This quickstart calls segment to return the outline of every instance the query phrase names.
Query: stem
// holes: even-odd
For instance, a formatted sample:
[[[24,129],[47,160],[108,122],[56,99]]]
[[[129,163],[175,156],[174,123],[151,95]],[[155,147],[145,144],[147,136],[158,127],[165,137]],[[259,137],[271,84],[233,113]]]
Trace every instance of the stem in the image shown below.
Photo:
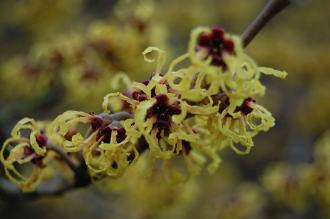
[[[70,168],[76,175],[77,173],[77,166],[70,158],[61,148],[56,145],[50,143],[50,144],[47,145],[47,149],[51,150],[57,153],[61,158]]]
[[[50,144],[47,145],[47,149],[55,151],[70,168],[74,173],[75,175],[74,179],[74,183],[66,186],[58,186],[57,189],[49,189],[44,191],[40,191],[41,194],[50,195],[56,195],[61,194],[68,190],[70,190],[74,188],[77,188],[87,186],[91,183],[91,180],[85,164],[83,161],[78,165],[75,164],[68,155],[61,148],[56,145],[50,143]]]
[[[242,35],[242,39],[243,47],[247,47],[248,45],[254,38],[263,27],[276,15],[288,6],[291,2],[291,0],[269,0],[268,2],[259,14],[254,20],[246,29]]]

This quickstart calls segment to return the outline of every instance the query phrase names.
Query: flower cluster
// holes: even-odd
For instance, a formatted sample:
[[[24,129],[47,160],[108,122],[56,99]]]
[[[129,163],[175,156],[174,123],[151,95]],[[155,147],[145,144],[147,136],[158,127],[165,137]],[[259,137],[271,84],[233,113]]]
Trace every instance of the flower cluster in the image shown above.
[[[274,200],[278,203],[280,203],[292,209],[302,211],[313,201],[326,215],[330,214],[329,208],[330,200],[329,196],[330,190],[330,175],[329,171],[330,163],[330,133],[329,129],[317,142],[315,145],[313,161],[312,163],[302,163],[294,165],[287,163],[276,163],[267,168],[263,176],[262,181],[264,186],[270,194],[272,194]]]
[[[239,154],[247,154],[253,146],[253,137],[261,131],[266,131],[274,125],[274,118],[265,108],[257,104],[255,98],[264,94],[265,88],[259,80],[262,73],[283,78],[287,73],[268,68],[258,67],[253,60],[244,53],[239,38],[229,34],[219,27],[211,28],[197,28],[192,32],[187,53],[173,60],[166,71],[164,67],[165,53],[158,48],[150,47],[143,52],[146,62],[156,62],[156,67],[151,77],[141,83],[133,81],[124,92],[110,93],[104,97],[103,105],[103,113],[97,114],[74,111],[67,111],[60,115],[46,127],[47,136],[53,144],[60,145],[65,152],[81,154],[93,178],[102,178],[106,176],[119,176],[147,150],[149,168],[154,166],[155,161],[162,160],[166,167],[173,166],[169,163],[176,157],[181,158],[186,164],[188,176],[199,172],[205,164],[211,173],[217,168],[220,162],[219,152],[228,146]],[[11,167],[8,162],[12,156],[13,149],[6,158],[3,154],[2,160],[7,168]],[[172,170],[172,176],[178,178],[183,178],[182,172]],[[35,153],[39,152],[43,155],[41,146],[33,148]],[[156,53],[156,58],[150,57],[152,53]]]
[[[38,182],[41,170],[46,164],[47,162],[45,158],[49,156],[47,152],[46,146],[48,143],[48,139],[44,132],[45,123],[38,123],[32,119],[26,118],[18,122],[11,132],[11,137],[6,140],[3,145],[1,149],[1,154],[0,159],[5,168],[6,175],[8,176],[10,180],[17,184],[21,186],[22,190],[29,190],[33,189],[33,185]],[[17,164],[22,165],[32,163],[34,167],[28,178],[17,168]]]
[[[68,105],[72,107],[83,107],[83,109],[96,110],[90,106],[99,104],[99,99],[113,89],[113,78],[118,76],[121,71],[127,72],[130,77],[135,80],[139,80],[143,78],[144,72],[149,71],[150,67],[146,64],[140,62],[143,60],[136,59],[147,45],[154,41],[161,42],[165,40],[161,37],[150,34],[154,27],[145,22],[145,26],[150,32],[140,32],[138,27],[132,25],[129,20],[126,20],[127,28],[121,29],[121,24],[101,22],[93,22],[87,29],[85,34],[77,33],[76,32],[57,35],[51,42],[41,43],[37,43],[33,45],[28,55],[24,56],[17,56],[10,59],[0,68],[1,98],[9,102],[19,99],[23,99],[29,103],[34,101],[41,102],[50,97],[57,101],[56,105]],[[14,94],[10,91],[13,86],[18,88]],[[58,95],[60,89],[64,95]],[[88,88],[95,87],[92,91]],[[91,100],[95,100],[95,102],[91,104]]]

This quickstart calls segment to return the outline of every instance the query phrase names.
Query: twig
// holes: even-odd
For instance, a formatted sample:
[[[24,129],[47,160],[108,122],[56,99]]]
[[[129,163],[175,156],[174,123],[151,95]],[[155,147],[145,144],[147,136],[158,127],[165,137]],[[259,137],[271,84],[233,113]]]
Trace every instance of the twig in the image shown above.
[[[133,117],[131,113],[125,112],[117,112],[110,114],[108,112],[104,118],[106,118],[110,120],[110,122],[123,120],[126,119],[131,118]]]
[[[61,148],[56,145],[50,143],[50,144],[47,145],[47,149],[55,151],[70,168],[74,173],[75,175],[75,181],[74,185],[77,187],[80,187],[89,185],[91,182],[87,169],[86,165],[82,162],[78,165],[75,164],[71,159]]]
[[[75,181],[73,185],[69,185],[66,187],[61,187],[57,188],[59,189],[58,191],[54,190],[54,191],[49,190],[47,191],[43,191],[43,193],[45,193],[49,195],[54,194],[60,194],[64,192],[65,191],[72,189],[72,187],[77,187],[75,188],[86,186],[90,184],[91,182],[90,176],[89,176],[86,165],[82,162],[78,165],[74,163],[68,155],[61,148],[56,145],[49,143],[47,146],[48,149],[53,151],[57,153],[61,158],[70,168],[74,173],[75,177]]]
[[[291,2],[291,0],[269,0],[268,2],[257,17],[254,20],[246,29],[242,35],[242,40],[244,48],[245,47],[249,46],[248,45],[263,27],[276,15],[288,6]]]
[[[77,172],[77,166],[65,152],[59,147],[58,146],[51,143],[47,143],[49,144],[45,147],[48,149],[53,151],[57,153],[60,157],[70,168],[75,174],[79,174]]]

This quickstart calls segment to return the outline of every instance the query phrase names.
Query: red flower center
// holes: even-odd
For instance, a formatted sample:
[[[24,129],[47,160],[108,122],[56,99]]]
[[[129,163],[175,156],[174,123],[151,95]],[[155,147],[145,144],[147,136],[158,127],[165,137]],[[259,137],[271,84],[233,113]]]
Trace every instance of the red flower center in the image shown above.
[[[223,59],[223,54],[226,53],[233,54],[234,52],[234,43],[232,40],[228,39],[225,38],[225,34],[224,30],[220,27],[213,27],[210,32],[208,32],[200,34],[197,44],[196,50],[198,51],[204,48],[207,52],[207,57],[205,57],[205,59],[211,56],[212,58],[211,64],[214,65],[223,67],[225,69],[227,68],[226,64]]]
[[[94,116],[90,117],[90,124],[92,128],[92,131],[95,131],[101,127],[104,123],[103,119],[102,117],[97,115],[92,115]]]
[[[214,100],[214,104],[218,104],[220,100],[219,112],[222,113],[230,104],[230,100],[228,96],[224,93],[220,93],[216,95],[213,95],[212,98],[213,102]],[[246,115],[250,114],[253,110],[254,109],[250,106],[252,102],[254,103],[257,101],[251,97],[247,97],[249,98],[244,99],[243,103],[240,106],[236,107],[235,111],[233,112],[240,112]]]
[[[156,102],[152,107],[148,109],[147,113],[147,117],[151,118],[155,116],[157,118],[155,123],[154,126],[163,129],[169,128],[171,120],[171,115],[176,115],[181,113],[181,108],[177,105],[171,105],[168,103],[169,101],[168,97],[164,94],[160,94],[156,96],[155,95]]]
[[[38,134],[36,137],[36,140],[39,146],[42,147],[46,146],[48,141],[48,139],[46,135],[41,133],[42,134]]]
[[[110,125],[108,126],[107,126],[99,132],[98,137],[98,139],[102,138],[102,141],[105,143],[110,143],[111,139],[112,132],[115,130],[117,131],[116,139],[117,143],[119,143],[125,140],[126,136],[126,130],[124,128],[120,127],[111,127]]]

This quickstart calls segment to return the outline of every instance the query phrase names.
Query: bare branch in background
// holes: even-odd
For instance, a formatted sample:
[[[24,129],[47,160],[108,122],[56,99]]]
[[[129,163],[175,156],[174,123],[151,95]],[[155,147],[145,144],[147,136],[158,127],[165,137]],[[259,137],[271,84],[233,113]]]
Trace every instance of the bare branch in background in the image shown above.
[[[248,45],[270,20],[289,5],[290,5],[291,1],[292,0],[269,0],[265,7],[262,10],[259,14],[254,20],[246,29],[242,35],[242,39],[243,47],[247,47]]]

